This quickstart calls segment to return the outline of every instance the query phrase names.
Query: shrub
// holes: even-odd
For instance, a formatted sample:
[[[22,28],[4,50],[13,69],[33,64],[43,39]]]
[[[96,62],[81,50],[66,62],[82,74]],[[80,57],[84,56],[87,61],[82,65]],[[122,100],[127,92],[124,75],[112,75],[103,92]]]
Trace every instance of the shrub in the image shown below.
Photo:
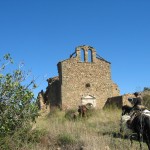
[[[46,135],[46,131],[42,130],[30,130],[30,128],[25,127],[21,129],[20,129],[17,131],[12,135],[8,135],[4,137],[0,137],[0,149],[3,150],[12,150],[10,149],[16,150],[21,149],[26,143],[27,145],[27,146],[35,144],[39,142],[40,142],[41,137]]]
[[[58,142],[60,145],[64,145],[75,144],[76,142],[76,140],[71,134],[67,133],[61,133],[63,134],[59,134],[58,137]]]
[[[69,120],[74,120],[75,118],[74,119],[75,116],[73,116],[77,114],[77,111],[72,109],[68,110],[67,110],[65,114],[65,118]],[[78,116],[76,116],[76,117],[77,117]]]
[[[146,94],[148,95],[144,95],[143,98],[143,104],[147,107],[148,107],[149,110],[150,108],[150,95]]]
[[[36,87],[36,86],[33,79],[28,83],[25,84],[28,74],[21,70],[21,66],[20,68],[15,70],[10,73],[5,70],[5,68],[8,64],[13,63],[13,61],[9,54],[8,54],[4,56],[4,64],[1,60],[0,62],[2,63],[0,69],[0,137],[3,137],[8,135],[12,135],[19,129],[24,127],[28,127],[32,121],[35,121],[35,119],[38,115],[38,109],[34,95],[32,91],[32,89]]]

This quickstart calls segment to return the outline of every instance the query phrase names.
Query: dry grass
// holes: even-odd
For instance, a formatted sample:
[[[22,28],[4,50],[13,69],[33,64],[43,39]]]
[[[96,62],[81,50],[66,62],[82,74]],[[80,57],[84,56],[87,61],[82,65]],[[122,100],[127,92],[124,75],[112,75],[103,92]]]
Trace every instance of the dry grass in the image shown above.
[[[119,128],[119,122],[121,115],[121,111],[116,109],[112,109],[114,110],[99,110],[89,113],[91,114],[89,117],[85,118],[77,118],[76,120],[70,119],[65,118],[65,112],[56,111],[54,114],[51,114],[47,116],[39,117],[36,124],[36,129],[41,130],[45,129],[47,133],[45,136],[41,137],[40,143],[35,144],[31,145],[25,145],[24,150],[29,148],[33,150],[88,150],[136,150],[140,149],[138,141],[134,141],[133,146],[131,149],[130,140],[128,139],[123,139],[119,137],[118,138]],[[145,143],[143,145],[143,150],[147,150],[147,147]]]

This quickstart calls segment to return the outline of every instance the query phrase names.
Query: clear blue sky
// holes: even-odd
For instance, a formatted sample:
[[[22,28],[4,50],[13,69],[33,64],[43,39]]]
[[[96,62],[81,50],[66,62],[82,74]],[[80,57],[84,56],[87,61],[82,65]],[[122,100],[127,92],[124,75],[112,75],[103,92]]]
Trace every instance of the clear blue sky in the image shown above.
[[[68,59],[70,54],[72,54],[77,46],[84,45],[89,45],[95,48],[98,54],[111,63],[112,79],[119,86],[121,94],[129,93],[143,90],[144,87],[150,87],[150,10],[150,0],[0,0],[0,56],[2,56],[6,53],[10,53],[15,61],[16,66],[22,60],[25,64],[25,69],[28,70],[28,69],[32,70],[32,74],[35,78],[38,77],[37,82],[39,84],[39,88],[35,92],[35,94],[42,89],[45,89],[47,85],[46,79],[58,75],[56,64],[61,60]]]

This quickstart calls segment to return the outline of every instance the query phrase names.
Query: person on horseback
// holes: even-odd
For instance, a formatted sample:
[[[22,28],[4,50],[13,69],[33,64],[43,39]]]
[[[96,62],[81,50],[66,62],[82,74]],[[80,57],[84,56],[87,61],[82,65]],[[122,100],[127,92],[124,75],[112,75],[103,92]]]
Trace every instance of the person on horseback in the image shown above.
[[[143,110],[147,108],[143,105],[143,99],[139,93],[138,92],[134,92],[136,93],[133,93],[135,97],[134,99],[133,97],[134,102],[133,109],[138,110]]]
[[[142,100],[142,98],[138,92],[135,92],[134,95],[136,97],[136,101],[135,105],[137,106],[138,105],[142,105],[143,98]]]
[[[131,124],[136,115],[140,114],[145,110],[148,108],[144,106],[143,103],[143,98],[140,96],[142,95],[137,92],[136,92],[132,94],[136,97],[132,98],[128,98],[128,101],[131,102],[132,106],[132,107],[127,106],[123,106],[122,109],[122,115],[127,114],[129,114],[131,118],[129,119],[128,124]]]

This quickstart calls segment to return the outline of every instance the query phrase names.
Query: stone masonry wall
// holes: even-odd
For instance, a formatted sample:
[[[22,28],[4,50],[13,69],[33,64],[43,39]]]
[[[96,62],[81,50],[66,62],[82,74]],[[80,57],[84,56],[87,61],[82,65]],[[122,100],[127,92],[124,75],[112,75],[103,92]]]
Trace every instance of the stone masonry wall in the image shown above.
[[[59,73],[61,81],[61,95],[62,107],[65,109],[76,107],[81,104],[81,98],[82,96],[91,95],[95,97],[96,99],[96,107],[101,109],[104,105],[108,97],[112,97],[113,95],[113,83],[111,79],[111,76],[110,63],[105,60],[101,58],[97,58],[95,50],[93,48],[86,46],[82,46],[84,47],[78,47],[76,50],[76,56],[66,60],[59,63]],[[81,62],[80,55],[80,50],[83,49],[85,55],[84,62]],[[88,49],[92,50],[91,51],[92,62],[88,62],[88,58],[87,57],[88,53]]]
[[[47,80],[48,84],[48,87],[46,88],[46,92],[44,92],[44,97],[43,101],[50,106],[50,110],[51,110],[56,107],[58,107],[64,109],[69,109],[78,108],[79,105],[81,105],[81,99],[84,97],[93,97],[96,102],[96,108],[103,108],[108,98],[115,96],[119,96],[120,94],[119,88],[118,88],[117,84],[113,83],[112,79],[111,78],[111,66],[110,62],[107,61],[98,55],[93,47],[87,46],[83,45],[85,46],[80,46],[76,48],[74,53],[70,56],[70,58],[63,61],[61,61],[57,64],[59,76],[50,78]],[[81,55],[81,51],[83,52]],[[83,57],[83,59],[80,58]],[[94,104],[95,106],[95,101]]]
[[[110,105],[117,106],[119,108],[123,108],[121,107],[125,105],[132,106],[132,105],[128,100],[128,98],[135,98],[134,94],[124,94],[124,95],[112,97],[108,98],[105,104],[105,108],[106,107],[112,106]]]
[[[48,81],[48,91],[49,89],[48,95],[48,99],[50,103],[49,106],[50,104],[50,109],[52,109],[56,107],[61,108],[61,91],[60,86],[61,88],[60,83],[59,77],[52,77],[54,78],[49,78]]]

